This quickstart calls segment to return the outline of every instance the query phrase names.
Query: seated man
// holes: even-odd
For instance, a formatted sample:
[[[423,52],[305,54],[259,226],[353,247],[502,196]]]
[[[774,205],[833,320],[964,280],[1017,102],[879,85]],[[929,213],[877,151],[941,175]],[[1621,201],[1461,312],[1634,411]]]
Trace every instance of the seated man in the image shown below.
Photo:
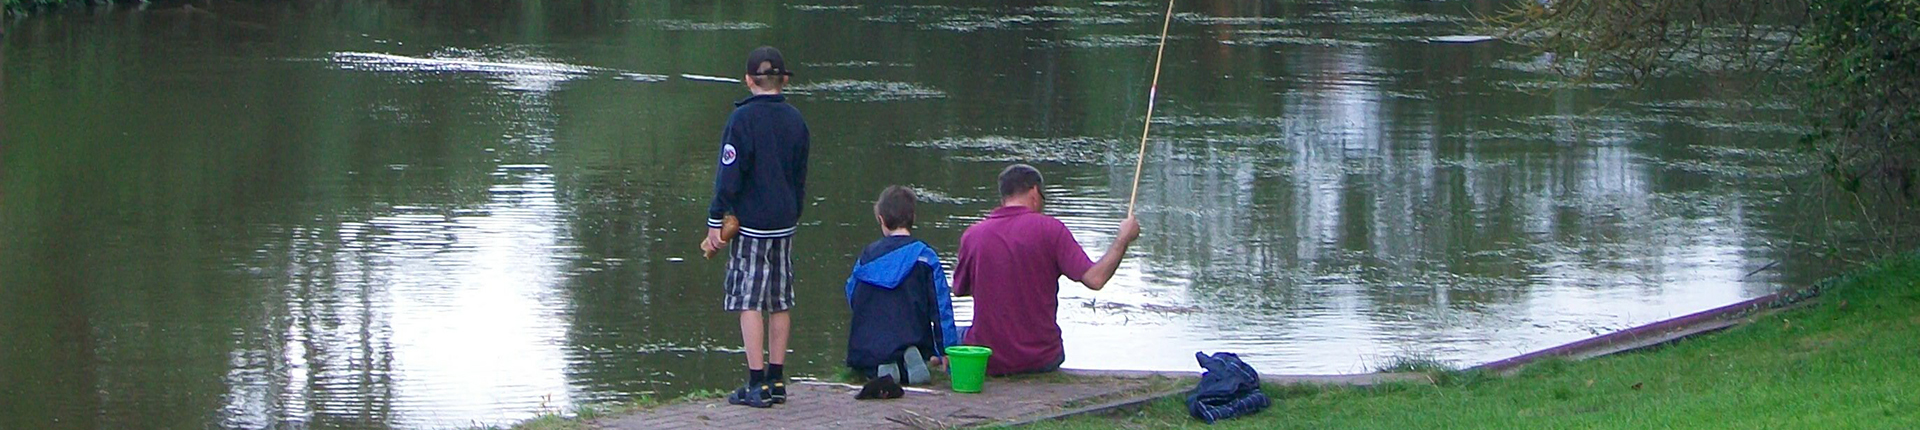
[[[956,295],[974,297],[974,321],[963,343],[992,348],[986,372],[992,376],[1056,371],[1065,359],[1060,327],[1057,321],[1059,279],[1062,275],[1097,291],[1113,276],[1130,244],[1141,235],[1137,221],[1131,215],[1123,221],[1112,245],[1098,262],[1092,262],[1063,223],[1040,212],[1043,206],[1042,175],[1032,166],[1017,164],[1004,169],[999,176],[1000,207],[963,233],[954,274]]]
[[[911,236],[916,197],[910,189],[898,185],[884,189],[875,205],[875,216],[884,237],[867,246],[860,255],[846,285],[846,294],[852,313],[846,363],[849,367],[869,378],[890,376],[899,384],[922,384],[931,382],[930,358],[934,367],[940,367],[945,348],[959,343],[946,277],[937,253],[930,246]]]

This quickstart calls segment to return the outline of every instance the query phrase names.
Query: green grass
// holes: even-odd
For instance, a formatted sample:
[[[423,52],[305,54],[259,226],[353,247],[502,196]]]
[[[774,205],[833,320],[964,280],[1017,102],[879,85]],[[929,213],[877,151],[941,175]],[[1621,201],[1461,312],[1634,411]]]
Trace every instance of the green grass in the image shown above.
[[[1809,306],[1758,316],[1753,323],[1656,349],[1577,362],[1558,360],[1535,364],[1510,377],[1437,370],[1410,363],[1410,368],[1435,375],[1436,384],[1394,384],[1366,387],[1263,386],[1276,405],[1257,415],[1209,426],[1187,416],[1181,396],[1161,400],[1139,410],[1037,425],[1046,429],[1165,428],[1169,427],[1247,429],[1329,428],[1452,428],[1469,429],[1492,428],[1920,428],[1920,258],[1904,255],[1830,281],[1822,297]]]

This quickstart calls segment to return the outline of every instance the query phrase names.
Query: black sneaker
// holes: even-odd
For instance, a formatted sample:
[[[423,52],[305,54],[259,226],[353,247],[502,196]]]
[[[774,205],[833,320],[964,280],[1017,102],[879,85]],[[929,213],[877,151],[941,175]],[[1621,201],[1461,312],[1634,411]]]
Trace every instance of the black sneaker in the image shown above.
[[[784,378],[784,379],[772,381],[771,386],[762,386],[768,394],[769,401],[773,404],[784,404],[787,400],[787,393]]]
[[[728,396],[728,403],[735,405],[743,405],[756,408],[769,408],[773,405],[769,400],[768,394],[763,385],[760,389],[755,389],[745,386],[740,387]]]

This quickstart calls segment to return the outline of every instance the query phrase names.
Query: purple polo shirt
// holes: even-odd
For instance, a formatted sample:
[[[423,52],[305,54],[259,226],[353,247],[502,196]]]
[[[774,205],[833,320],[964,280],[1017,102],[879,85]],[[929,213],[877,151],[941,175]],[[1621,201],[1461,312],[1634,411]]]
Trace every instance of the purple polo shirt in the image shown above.
[[[1062,275],[1077,282],[1094,264],[1061,221],[1023,206],[1003,206],[990,213],[987,218],[967,229],[961,239],[954,275],[954,295],[974,297],[974,321],[964,340],[966,344],[986,346],[993,350],[986,372],[996,375],[1032,370],[1053,364],[1064,356],[1061,330],[1057,322],[1059,279]]]

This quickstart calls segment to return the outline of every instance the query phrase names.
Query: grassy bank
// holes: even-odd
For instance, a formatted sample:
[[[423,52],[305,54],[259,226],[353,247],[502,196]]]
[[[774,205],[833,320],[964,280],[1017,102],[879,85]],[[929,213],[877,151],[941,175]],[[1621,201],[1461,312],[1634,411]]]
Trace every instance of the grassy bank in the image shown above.
[[[1042,429],[1162,428],[1171,427],[1244,428],[1622,428],[1920,428],[1920,258],[1907,256],[1891,259],[1832,282],[1817,302],[1805,307],[1762,316],[1753,323],[1657,349],[1578,362],[1556,361],[1537,364],[1509,378],[1458,372],[1436,373],[1437,385],[1398,384],[1367,388],[1264,387],[1277,403],[1262,414],[1209,427],[1187,416],[1182,399],[1166,399],[1134,412],[1042,424]]]

